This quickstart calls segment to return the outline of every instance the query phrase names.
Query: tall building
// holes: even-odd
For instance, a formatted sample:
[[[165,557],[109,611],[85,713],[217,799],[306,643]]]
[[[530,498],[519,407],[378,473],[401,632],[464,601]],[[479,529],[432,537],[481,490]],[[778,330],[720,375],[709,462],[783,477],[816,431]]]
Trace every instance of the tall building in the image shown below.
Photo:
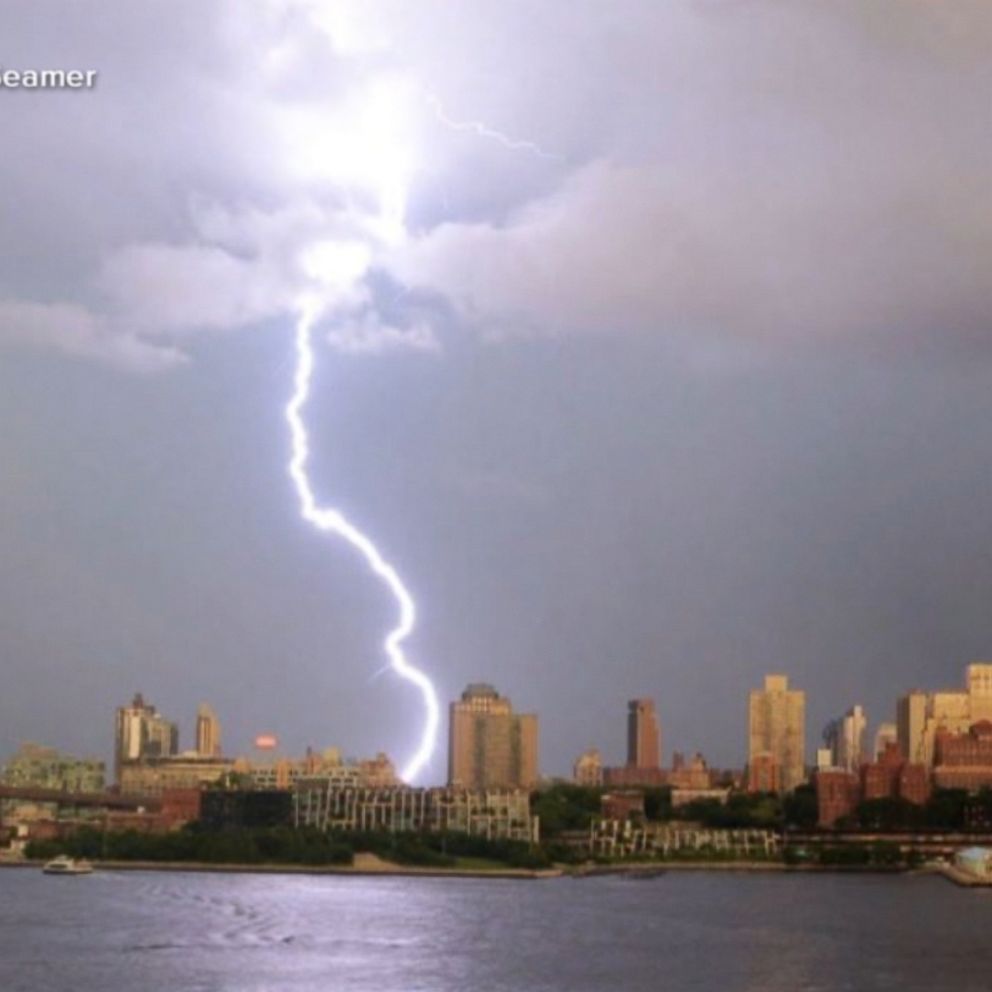
[[[770,752],[764,751],[751,756],[747,770],[747,789],[751,792],[772,792],[777,793],[783,791],[782,780],[782,769],[781,764],[777,757]]]
[[[863,707],[856,705],[843,716],[830,722],[824,730],[823,739],[831,754],[830,766],[852,772],[857,771],[865,759],[864,748],[864,739],[867,723]]]
[[[992,664],[986,663],[973,663],[968,666],[966,672],[967,687],[973,711],[972,716],[976,722],[990,719],[990,711],[992,711]]]
[[[178,750],[178,727],[160,714],[155,707],[146,703],[139,692],[134,698],[130,706],[119,707],[116,712],[115,729],[115,780],[120,781],[121,768],[125,763],[139,761],[149,758],[161,758],[176,754]]]
[[[490,684],[469,684],[458,701],[450,703],[449,728],[448,780],[450,786],[473,789],[514,788],[531,788],[538,778],[538,717],[532,714],[514,714],[509,700],[501,696]]]
[[[749,697],[749,767],[748,786],[753,791],[764,791],[769,784],[778,786],[767,791],[791,791],[805,781],[805,693],[800,690],[789,689],[787,676],[781,675],[766,675],[763,689],[751,690]]]
[[[220,733],[220,724],[215,712],[210,706],[204,703],[198,706],[196,728],[196,753],[199,758],[216,758],[221,756]]]
[[[934,766],[936,735],[942,731],[958,734],[966,733],[972,725],[985,720],[992,720],[992,663],[973,663],[966,667],[964,690],[947,690],[928,693],[916,689],[900,698],[897,707],[898,743],[907,761]]]
[[[919,690],[914,690],[897,700],[897,743],[904,759],[911,762],[924,761],[924,728],[929,695]]]
[[[661,748],[660,729],[653,700],[647,699],[635,699],[628,702],[627,739],[627,767],[641,769],[660,769]]]
[[[603,768],[603,784],[610,788],[658,787],[666,783],[668,775],[661,767],[661,739],[660,728],[653,699],[635,699],[628,702],[627,729],[627,760],[624,766]]]

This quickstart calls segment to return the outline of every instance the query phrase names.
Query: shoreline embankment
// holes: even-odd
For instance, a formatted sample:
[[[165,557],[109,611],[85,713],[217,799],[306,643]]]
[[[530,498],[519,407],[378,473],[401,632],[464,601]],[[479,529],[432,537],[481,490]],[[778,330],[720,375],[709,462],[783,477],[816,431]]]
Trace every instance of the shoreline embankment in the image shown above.
[[[943,865],[934,870],[945,878],[957,885],[968,888],[987,888],[992,887],[992,878],[984,878],[961,869],[953,865]]]
[[[397,876],[503,879],[514,880],[532,880],[562,876],[563,872],[556,868],[535,870],[508,867],[480,868],[444,868],[404,865],[388,862],[371,855],[357,854],[353,865],[240,864],[189,862],[127,861],[94,859],[90,862],[97,871],[135,871],[216,874],[315,875],[382,877]],[[46,862],[39,860],[20,860],[16,861],[0,861],[0,868],[32,868],[40,870]]]
[[[699,872],[716,871],[751,873],[815,873],[848,874],[854,873],[887,874],[905,874],[918,872],[924,869],[911,869],[900,866],[792,864],[779,861],[674,861],[666,862],[651,861],[581,866],[572,869],[570,873],[580,877],[601,875],[630,874],[646,877],[671,872]]]
[[[983,879],[950,865],[915,868],[876,866],[792,865],[781,862],[750,862],[738,861],[716,862],[635,862],[555,867],[537,870],[506,867],[481,868],[471,867],[440,868],[395,864],[370,855],[358,854],[353,865],[219,864],[192,862],[168,862],[95,860],[90,863],[99,871],[310,876],[404,877],[514,880],[540,880],[558,878],[580,879],[613,876],[628,876],[641,879],[659,877],[671,872],[707,872],[813,874],[939,875],[957,885],[969,888],[992,887],[992,879]],[[0,868],[41,869],[45,862],[38,860],[0,860]]]

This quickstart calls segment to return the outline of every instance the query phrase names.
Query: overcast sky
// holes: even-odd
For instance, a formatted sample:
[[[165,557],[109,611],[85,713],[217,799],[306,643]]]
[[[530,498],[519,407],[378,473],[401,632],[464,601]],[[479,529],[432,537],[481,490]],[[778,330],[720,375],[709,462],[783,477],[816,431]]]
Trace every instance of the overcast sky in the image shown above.
[[[415,747],[424,716],[418,693],[383,667],[379,645],[396,607],[349,547],[316,534],[302,520],[286,473],[293,328],[303,299],[321,305],[311,424],[314,486],[378,541],[417,597],[421,621],[409,649],[448,702],[470,681],[487,680],[541,720],[542,770],[561,775],[588,745],[622,763],[626,699],[657,699],[665,749],[701,750],[717,765],[742,765],[746,755],[746,694],[768,670],[786,672],[806,692],[809,747],[828,719],[861,702],[875,728],[907,688],[958,686],[966,663],[992,656],[992,277],[992,9],[984,2],[909,0],[397,3],[6,0],[0,12],[0,66],[97,69],[95,89],[65,92],[0,89],[0,659],[0,756],[25,739],[109,756],[114,709],[138,690],[180,724],[189,747],[197,702],[215,705],[229,753],[243,752],[256,732],[277,732],[287,752],[336,744],[355,757],[386,749],[400,764]],[[426,780],[444,777],[443,739]]]

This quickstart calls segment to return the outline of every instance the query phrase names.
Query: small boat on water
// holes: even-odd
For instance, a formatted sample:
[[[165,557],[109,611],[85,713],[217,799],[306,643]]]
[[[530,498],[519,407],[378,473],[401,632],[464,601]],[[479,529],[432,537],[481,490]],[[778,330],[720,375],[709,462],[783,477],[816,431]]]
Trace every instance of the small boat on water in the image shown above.
[[[84,875],[93,873],[93,866],[87,861],[74,859],[66,855],[62,855],[46,863],[42,869],[45,874],[56,875]]]

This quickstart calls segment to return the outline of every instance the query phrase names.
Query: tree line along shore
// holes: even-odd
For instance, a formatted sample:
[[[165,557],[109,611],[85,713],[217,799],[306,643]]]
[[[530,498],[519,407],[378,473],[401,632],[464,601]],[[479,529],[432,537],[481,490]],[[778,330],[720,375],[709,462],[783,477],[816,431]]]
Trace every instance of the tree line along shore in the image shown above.
[[[644,863],[643,855],[612,857],[583,850],[581,839],[600,815],[601,789],[559,784],[535,793],[532,802],[542,826],[540,843],[488,838],[460,833],[413,833],[324,831],[281,824],[247,824],[217,828],[196,822],[170,833],[106,832],[95,826],[81,828],[60,839],[31,841],[23,853],[30,860],[45,860],[61,854],[96,861],[123,864],[229,866],[283,866],[303,868],[354,868],[357,858],[372,856],[382,864],[427,870],[543,872],[557,868],[573,871]],[[769,830],[779,832],[783,841],[774,854],[753,853],[744,858],[737,852],[700,847],[653,856],[650,863],[675,867],[693,864],[801,867],[892,870],[919,868],[926,859],[922,852],[885,838],[884,833],[911,830],[963,832],[965,800],[974,805],[975,797],[939,789],[923,808],[891,799],[862,802],[844,831],[816,831],[816,797],[812,789],[803,787],[784,797],[768,794],[732,794],[725,804],[704,801],[674,809],[667,788],[646,790],[643,819],[650,824],[683,824],[718,830]],[[851,830],[872,831],[871,841],[856,842]],[[981,797],[992,815],[992,792]]]

